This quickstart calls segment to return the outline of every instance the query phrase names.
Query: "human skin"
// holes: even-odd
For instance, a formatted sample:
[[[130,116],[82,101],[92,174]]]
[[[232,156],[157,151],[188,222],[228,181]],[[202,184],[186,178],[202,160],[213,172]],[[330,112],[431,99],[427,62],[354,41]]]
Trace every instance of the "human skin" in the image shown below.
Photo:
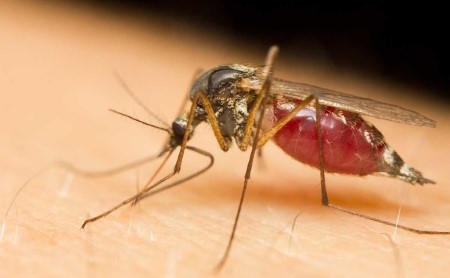
[[[151,18],[145,21],[81,8],[52,6],[31,2],[2,2],[0,12],[0,108],[2,112],[0,144],[0,213],[5,213],[16,192],[25,182],[38,173],[19,194],[6,219],[0,247],[0,276],[78,277],[83,276],[181,277],[202,276],[245,277],[249,276],[366,277],[446,277],[450,253],[450,236],[417,235],[339,212],[320,205],[319,171],[291,159],[270,142],[264,147],[262,159],[256,160],[230,256],[221,273],[214,270],[226,247],[236,211],[249,152],[242,153],[235,145],[226,153],[221,152],[209,127],[200,125],[190,144],[211,152],[215,157],[215,166],[206,173],[173,189],[142,201],[136,207],[126,206],[81,230],[84,220],[108,209],[135,193],[153,173],[161,159],[121,174],[95,179],[76,176],[71,181],[69,172],[59,167],[50,167],[40,170],[54,161],[63,160],[89,171],[106,169],[158,153],[166,139],[166,134],[113,114],[107,110],[112,108],[158,125],[126,93],[114,77],[114,72],[118,72],[149,109],[168,122],[173,120],[187,92],[195,70],[200,67],[206,69],[225,63],[246,63],[261,64],[265,55],[264,50],[252,51],[250,46],[217,35],[205,34],[159,18]],[[423,172],[425,176],[437,181],[437,185],[413,186],[397,180],[381,177],[326,176],[330,202],[346,208],[395,223],[401,205],[400,223],[414,228],[450,231],[450,195],[448,161],[450,149],[447,141],[450,131],[448,110],[414,88],[333,72],[314,62],[298,63],[284,59],[282,47],[274,75],[285,79],[308,83],[393,103],[419,112],[437,121],[437,128],[423,128],[367,118],[381,130],[389,144],[397,150],[407,163]],[[208,160],[187,151],[180,176],[186,176],[205,166]],[[172,169],[177,155],[173,155],[160,175],[168,174]]]

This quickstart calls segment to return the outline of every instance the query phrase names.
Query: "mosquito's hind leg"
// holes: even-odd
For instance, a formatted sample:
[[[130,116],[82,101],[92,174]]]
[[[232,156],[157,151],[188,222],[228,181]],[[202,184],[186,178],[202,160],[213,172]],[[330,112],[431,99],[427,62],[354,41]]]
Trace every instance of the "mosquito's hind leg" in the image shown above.
[[[422,230],[413,228],[406,226],[400,225],[397,223],[387,221],[355,212],[332,204],[329,201],[326,188],[325,179],[325,172],[324,174],[325,165],[323,153],[322,128],[321,127],[321,106],[317,98],[315,102],[316,114],[316,126],[318,137],[319,160],[320,170],[321,193],[322,197],[322,205],[349,214],[363,218],[376,222],[387,225],[391,226],[411,232],[418,234],[443,235],[450,235],[450,231],[440,231]]]

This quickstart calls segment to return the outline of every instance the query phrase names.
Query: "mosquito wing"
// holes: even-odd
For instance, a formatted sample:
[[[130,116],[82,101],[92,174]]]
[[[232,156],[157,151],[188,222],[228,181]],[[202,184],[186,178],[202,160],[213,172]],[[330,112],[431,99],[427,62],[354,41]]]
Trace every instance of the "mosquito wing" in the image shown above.
[[[301,83],[297,83],[278,79],[274,79],[271,86],[271,94],[277,94],[288,97],[302,100],[311,95],[316,96],[322,105],[335,107],[344,110],[386,120],[407,124],[421,126],[436,127],[436,122],[416,112],[394,105],[380,102],[373,100],[339,92],[310,85]]]

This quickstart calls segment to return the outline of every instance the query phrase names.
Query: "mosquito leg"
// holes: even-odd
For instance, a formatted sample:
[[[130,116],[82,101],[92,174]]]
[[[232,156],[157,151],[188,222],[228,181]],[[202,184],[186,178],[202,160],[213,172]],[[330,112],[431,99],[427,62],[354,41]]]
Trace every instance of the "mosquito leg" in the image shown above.
[[[263,97],[262,99],[261,114],[258,122],[254,139],[245,175],[244,184],[242,190],[237,212],[235,218],[231,234],[224,254],[222,258],[216,268],[218,270],[222,269],[229,255],[232,245],[238,223],[242,207],[246,192],[249,178],[250,180],[251,172],[255,155],[258,148],[258,139],[261,131],[261,127],[263,122],[264,116],[265,106],[269,97],[269,93],[273,74],[272,70],[273,68],[273,62],[276,56],[279,48],[275,46],[270,49],[266,62],[266,66],[265,70],[266,76],[260,93]]]
[[[221,260],[217,266],[217,269],[220,270],[224,265],[229,255],[234,238],[239,219],[247,187],[248,181],[250,178],[255,154],[257,149],[258,149],[257,144],[257,139],[259,136],[260,131],[263,119],[264,107],[263,105],[262,110],[263,108],[261,117],[259,121],[251,151],[250,156],[245,175],[244,184],[242,190],[240,199],[231,234],[224,254]],[[268,94],[264,97],[267,98]]]
[[[137,194],[127,199],[121,203],[109,210],[93,218],[89,219],[85,221],[82,227],[89,223],[97,220],[104,217],[119,208],[131,202],[134,202],[139,199],[143,196],[150,190],[161,183],[168,179],[174,175],[180,172],[181,168],[182,161],[187,144],[190,133],[195,115],[195,109],[199,101],[201,100],[207,112],[210,123],[212,127],[217,140],[223,150],[228,150],[230,143],[225,139],[221,133],[218,122],[214,114],[214,111],[211,104],[206,96],[203,92],[199,92],[193,97],[192,104],[190,109],[186,126],[186,131],[184,135],[183,139],[180,145],[180,151],[173,172],[156,183],[150,187],[149,185],[153,179],[153,176],[144,188]],[[174,149],[170,149],[169,157],[172,152]],[[202,152],[196,151],[200,153]]]
[[[205,109],[210,124],[217,141],[219,143],[220,147],[223,151],[227,151],[229,149],[231,142],[226,138],[222,134],[220,128],[219,123],[216,117],[212,106],[208,98],[204,92],[200,91],[195,94],[192,100],[192,104],[188,118],[185,135],[181,144],[181,148],[178,160],[184,151],[189,135],[189,131],[195,116],[195,109],[199,101],[201,101]],[[177,160],[177,165],[182,163]]]
[[[237,212],[235,218],[232,230],[226,249],[222,258],[218,264],[216,268],[218,270],[222,269],[229,255],[234,238],[242,207],[245,196],[246,191],[249,178],[251,171],[253,160],[254,152],[252,148],[252,153],[250,157],[250,159],[248,163],[244,183],[242,190]]]
[[[107,211],[92,218],[85,220],[81,228],[84,229],[87,224],[94,222],[108,215],[119,208],[125,205],[138,199],[146,193],[160,184],[169,179],[177,173],[174,170],[173,172],[166,176],[161,179],[157,182],[151,186],[148,186],[143,189],[138,193],[131,197],[125,200]]]
[[[160,154],[153,156],[146,157],[120,166],[110,169],[99,171],[88,171],[80,169],[67,162],[63,161],[57,161],[55,166],[60,167],[68,171],[80,176],[88,178],[97,178],[101,177],[114,175],[123,172],[137,167],[141,165],[152,161],[160,157],[169,150],[165,148]]]
[[[25,182],[19,190],[15,194],[6,212],[5,217],[6,218],[12,205],[20,193],[32,180],[45,171],[51,168],[56,167],[60,167],[73,173],[77,175],[89,178],[94,178],[113,175],[132,169],[138,166],[151,161],[159,157],[163,154],[169,150],[166,149],[161,153],[155,156],[148,157],[110,169],[101,171],[88,171],[82,170],[74,166],[67,162],[63,161],[57,161],[50,164],[45,167],[38,172]]]
[[[101,177],[114,175],[123,172],[137,167],[145,163],[147,163],[155,159],[161,157],[165,153],[170,150],[166,148],[159,154],[155,156],[148,157],[110,169],[101,171],[87,171],[79,169],[72,165],[67,162],[61,161],[56,162],[56,165],[73,173],[80,176],[88,178],[97,178]],[[167,160],[170,154],[169,154],[161,165],[151,178],[147,184],[151,183],[159,172],[164,164]],[[132,203],[133,206],[137,200]]]
[[[266,91],[266,89],[263,85],[253,105],[253,106],[248,115],[247,121],[244,130],[244,134],[241,142],[238,146],[242,151],[246,151],[247,150],[252,133],[252,129],[253,129],[256,116],[257,113],[261,107],[263,99],[264,99],[264,93],[262,92]]]
[[[327,195],[324,170],[325,166],[323,152],[322,127],[321,129],[321,110],[320,112],[321,107],[319,102],[317,98],[316,98],[315,102],[316,116],[317,137],[318,143],[319,157],[320,177],[321,187],[322,201],[322,205],[327,206],[329,206],[329,200]]]
[[[177,174],[181,168],[182,160],[186,147],[187,142],[189,138],[191,129],[193,126],[193,122],[196,115],[196,108],[199,101],[201,101],[205,109],[210,124],[213,130],[213,132],[220,146],[223,151],[227,151],[229,148],[231,143],[229,139],[224,137],[221,132],[217,118],[216,118],[214,110],[208,98],[204,92],[198,90],[195,94],[191,101],[191,106],[187,117],[186,130],[180,145],[180,151],[178,155],[177,161],[175,165],[174,170]]]
[[[129,198],[107,211],[95,217],[88,219],[83,223],[82,228],[83,228],[88,224],[96,221],[108,215],[119,208],[131,202],[145,198],[163,191],[183,183],[188,180],[192,179],[200,175],[210,169],[214,163],[214,157],[209,153],[203,150],[190,146],[186,146],[187,149],[208,157],[210,161],[207,166],[196,172],[186,177],[153,191],[149,191],[155,188],[160,184],[166,181],[177,173],[174,171],[154,184],[148,187],[149,181],[147,184],[140,192]]]
[[[366,219],[380,223],[386,225],[391,226],[411,232],[418,234],[439,235],[450,235],[450,231],[441,231],[425,230],[417,229],[391,222],[379,219],[348,210],[332,204],[328,204],[327,206],[345,213],[353,215]]]
[[[269,140],[294,117],[295,117],[298,112],[308,106],[315,98],[315,97],[311,95],[304,100],[291,111],[277,122],[275,124],[271,129],[262,135],[259,139],[258,143],[258,147],[262,147]]]
[[[229,149],[231,142],[225,139],[220,130],[219,124],[211,104],[203,91],[197,91],[192,99],[192,103],[189,112],[184,136],[182,141],[180,145],[180,150],[174,170],[177,174],[181,169],[182,160],[190,134],[190,131],[193,125],[193,121],[196,114],[196,108],[199,101],[201,100],[204,107],[207,113],[208,119],[213,130],[215,136],[222,150],[226,151]]]
[[[86,171],[78,168],[67,162],[63,161],[56,161],[49,164],[43,168],[24,183],[15,194],[6,211],[4,220],[6,219],[12,206],[21,192],[31,183],[31,181],[44,172],[51,168],[55,167],[59,167],[75,174],[81,176],[88,178],[95,178],[114,175],[137,167],[138,166],[151,161],[159,157],[170,149],[166,149],[157,155],[146,157],[142,159],[131,162],[111,169],[100,171]],[[1,236],[1,230],[0,232],[0,238]]]
[[[163,161],[157,169],[153,174],[147,183],[146,187],[144,187],[144,189],[149,186],[160,172],[168,160],[171,154],[171,152],[169,152],[169,154],[165,157]],[[133,201],[131,205],[133,206],[136,205],[139,200],[139,198],[138,198],[134,201]]]
[[[323,154],[323,150],[322,131],[320,121],[320,104],[316,98],[315,104],[316,110],[316,121],[318,137],[319,155],[320,173],[321,185],[322,201],[322,205],[329,207],[348,214],[356,216],[376,222],[386,225],[391,226],[411,232],[418,234],[441,235],[450,235],[450,231],[442,231],[422,230],[409,227],[396,223],[383,220],[373,217],[358,213],[329,203],[329,200],[327,194],[325,182],[324,167],[325,164]]]
[[[129,87],[121,76],[115,71],[115,76],[118,81],[126,92],[132,97],[134,101],[146,111],[150,116],[154,118],[167,127],[169,126],[156,115],[146,107]],[[146,186],[149,186],[153,180],[160,171],[167,161],[168,155],[166,158],[157,170],[150,179]],[[184,151],[183,143],[181,146],[182,148],[180,152],[176,166],[174,171],[178,172],[181,165],[181,161]],[[188,95],[190,94],[185,94],[185,98],[178,112],[178,115],[181,115],[189,98]],[[194,83],[196,78],[200,75],[203,70],[201,69],[197,69],[194,74],[192,78],[191,85]],[[150,124],[146,123],[124,114],[116,111],[112,109],[111,111],[148,125]],[[167,142],[163,145],[163,149],[161,155],[167,151],[167,147],[170,139],[170,137],[165,141]],[[188,123],[186,131],[190,129],[189,128],[192,124],[192,120]],[[184,146],[186,145],[187,140],[183,140]],[[137,199],[132,203],[134,204],[139,200]],[[191,116],[193,111],[191,107]],[[160,129],[167,130],[167,129],[160,128]],[[152,125],[151,125],[151,126],[156,127]],[[194,108],[194,102],[193,105]]]
[[[186,107],[187,102],[188,104],[189,98],[189,92],[196,80],[200,75],[203,71],[203,69],[199,68],[194,72],[194,73],[191,80],[190,85],[187,92],[186,93],[184,99],[181,104],[176,115],[180,115],[185,112]],[[170,137],[168,137],[164,145],[163,144],[163,148],[168,145],[170,141]]]
[[[197,68],[193,75],[191,80],[190,85],[187,92],[186,92],[184,100],[182,104],[179,108],[178,113],[177,115],[181,115],[185,110],[186,103],[189,101],[189,93],[194,84],[198,77],[202,74],[204,70],[200,68]]]
[[[254,102],[253,106],[248,115],[247,122],[244,129],[244,132],[241,143],[237,146],[243,151],[246,151],[249,143],[249,140],[252,134],[252,130],[254,126],[255,119],[258,111],[260,111],[261,105],[265,106],[268,100],[269,99],[264,97],[269,94],[270,89],[270,85],[271,79],[268,83],[268,78],[272,79],[272,70],[274,61],[278,53],[279,49],[277,46],[272,46],[269,50],[265,63],[266,67],[265,66],[264,72],[266,76],[265,81],[262,86],[255,101]],[[262,115],[259,116],[262,118]]]
[[[143,196],[139,197],[139,200],[149,197],[176,186],[194,178],[202,174],[208,170],[213,166],[214,162],[214,156],[208,152],[205,151],[191,146],[187,146],[186,148],[197,153],[207,157],[209,158],[209,162],[207,166],[206,166],[200,170],[186,177],[180,179],[169,184],[146,193]]]

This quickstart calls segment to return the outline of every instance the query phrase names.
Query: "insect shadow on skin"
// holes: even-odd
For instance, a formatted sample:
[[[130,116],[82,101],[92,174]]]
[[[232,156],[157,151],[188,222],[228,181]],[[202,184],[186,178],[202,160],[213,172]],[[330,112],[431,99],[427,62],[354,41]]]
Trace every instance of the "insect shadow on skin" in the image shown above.
[[[162,127],[147,123],[115,110],[110,111],[168,133],[169,138],[158,157],[166,156],[161,165],[139,192],[103,213],[86,220],[81,227],[104,217],[119,208],[170,188],[202,174],[214,164],[214,157],[209,153],[186,143],[192,138],[195,129],[200,123],[205,122],[211,125],[214,135],[222,150],[227,151],[234,140],[240,150],[245,151],[251,146],[250,154],[241,195],[233,227],[224,254],[216,269],[222,269],[230,253],[256,151],[271,139],[288,154],[296,159],[319,169],[322,205],[350,214],[419,234],[434,234],[449,235],[448,231],[433,231],[417,229],[382,220],[345,209],[330,203],[328,198],[325,181],[325,172],[363,176],[373,174],[379,174],[397,178],[412,184],[426,184],[435,182],[424,177],[421,172],[405,164],[401,157],[386,143],[381,133],[370,123],[361,118],[362,114],[401,123],[420,126],[435,127],[435,122],[415,112],[397,106],[313,86],[273,78],[273,63],[279,49],[274,45],[270,49],[263,67],[256,67],[234,64],[220,66],[205,72],[195,80],[186,100],[192,102],[188,112],[181,111],[170,127],[166,124]],[[157,188],[180,172],[184,154],[186,150],[208,157],[209,163],[202,169],[184,178]],[[173,171],[154,183],[156,176],[177,148],[179,148],[178,157]],[[131,164],[109,171],[113,173],[129,168]],[[125,89],[143,107],[128,87],[121,81]],[[69,165],[64,165],[73,171],[82,174],[86,174]]]

